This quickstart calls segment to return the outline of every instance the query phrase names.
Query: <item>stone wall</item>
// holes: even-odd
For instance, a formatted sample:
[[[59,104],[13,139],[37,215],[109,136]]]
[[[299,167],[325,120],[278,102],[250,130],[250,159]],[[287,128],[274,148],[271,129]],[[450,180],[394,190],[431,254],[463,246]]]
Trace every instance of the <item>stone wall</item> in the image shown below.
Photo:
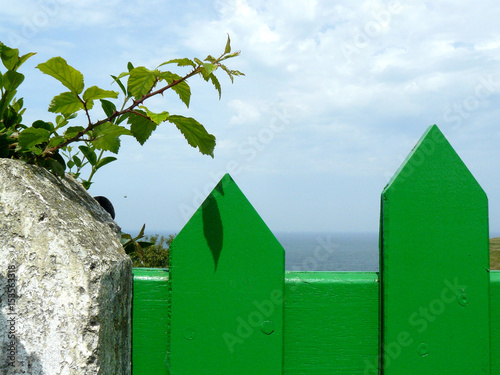
[[[42,168],[26,164],[16,160],[0,159],[0,349],[0,373],[6,375],[23,373],[52,375],[67,374],[131,374],[131,324],[132,266],[120,243],[118,226],[81,185],[71,178],[59,179]]]

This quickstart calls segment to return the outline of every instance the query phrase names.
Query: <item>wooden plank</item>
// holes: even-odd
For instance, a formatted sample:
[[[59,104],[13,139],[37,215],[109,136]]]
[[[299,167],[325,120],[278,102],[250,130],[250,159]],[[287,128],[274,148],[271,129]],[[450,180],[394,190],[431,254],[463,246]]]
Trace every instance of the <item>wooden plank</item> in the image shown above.
[[[248,374],[281,375],[283,370],[283,320],[284,250],[229,175],[225,175],[220,182],[174,240],[171,246],[170,269],[170,280],[171,292],[169,339],[169,369],[171,374],[243,375]]]
[[[500,375],[500,271],[490,271],[490,320],[491,364],[491,375]]]
[[[378,273],[338,272],[286,272],[285,280],[284,374],[291,375],[345,374],[373,374],[378,352]],[[133,375],[160,374],[166,373],[167,333],[166,334],[168,297],[167,288],[168,274],[165,270],[134,268],[133,328]],[[490,271],[490,299],[491,375],[500,375],[500,271]]]
[[[487,199],[485,193],[437,127],[432,125],[427,131],[382,193],[382,244],[381,248],[382,354],[383,371],[384,375],[401,374],[490,374],[489,319],[489,263]]]
[[[379,291],[378,274],[373,272],[287,272],[285,291],[285,375],[296,375],[370,374],[378,368],[379,322]]]
[[[133,268],[133,285],[132,342],[133,346],[132,351],[132,369],[133,375],[167,374],[167,365],[166,361],[167,345],[168,310],[168,270],[160,269]]]

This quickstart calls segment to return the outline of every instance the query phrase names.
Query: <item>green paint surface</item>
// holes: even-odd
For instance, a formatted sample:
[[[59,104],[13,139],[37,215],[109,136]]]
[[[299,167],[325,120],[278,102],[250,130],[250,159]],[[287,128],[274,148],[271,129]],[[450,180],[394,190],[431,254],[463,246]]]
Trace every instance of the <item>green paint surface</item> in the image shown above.
[[[283,360],[283,303],[284,277],[284,251],[282,247],[229,175],[226,174],[171,244],[170,272],[170,295],[169,366],[170,374],[240,375],[249,374],[282,374]]]
[[[285,375],[377,374],[378,365],[377,360],[379,340],[379,317],[378,308],[379,291],[378,274],[369,272],[287,272],[285,290]]]
[[[349,374],[377,374],[376,369],[379,327],[378,312],[378,273],[346,272],[286,272],[285,280],[284,375]],[[167,373],[165,358],[167,353],[166,343],[167,339],[166,325],[168,294],[166,290],[168,275],[165,270],[135,268],[134,272],[133,337],[133,375],[154,375]],[[500,272],[490,271],[491,359],[491,375],[500,375]]]
[[[489,260],[487,199],[485,193],[437,127],[432,125],[426,132],[382,193],[382,207],[381,228],[383,239],[381,245],[381,282],[383,361],[385,375],[418,374],[489,374],[490,349],[489,344]]]
[[[490,317],[491,321],[490,324],[491,346],[491,375],[500,375],[500,271],[490,271]]]
[[[168,310],[168,270],[160,269],[133,268],[133,302],[132,325],[133,329],[132,340],[133,347],[132,352],[133,375],[154,375],[167,374],[167,365],[166,361],[167,345]]]

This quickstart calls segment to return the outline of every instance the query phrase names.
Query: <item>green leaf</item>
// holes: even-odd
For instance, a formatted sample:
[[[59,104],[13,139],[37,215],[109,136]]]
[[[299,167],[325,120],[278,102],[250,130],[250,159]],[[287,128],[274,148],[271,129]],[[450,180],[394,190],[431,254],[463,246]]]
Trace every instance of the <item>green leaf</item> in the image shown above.
[[[82,185],[86,190],[90,190],[89,189],[92,184],[92,182],[88,181],[84,180],[86,181],[82,181]]]
[[[32,127],[34,128],[38,128],[47,130],[50,132],[54,131],[54,127],[52,123],[50,123],[40,120],[36,120],[38,121],[33,122]]]
[[[50,138],[48,145],[48,147],[56,147],[63,143],[65,141],[64,137],[59,136],[55,136],[57,137]]]
[[[95,169],[96,170],[104,166],[105,165],[110,163],[118,159],[115,157],[113,157],[109,156],[111,157],[106,157],[102,159],[96,164]]]
[[[66,139],[69,139],[74,137],[79,133],[83,131],[85,129],[81,126],[74,126],[72,127],[68,127],[66,130],[64,135]]]
[[[217,60],[212,56],[210,55],[208,55],[206,59],[205,57],[205,61],[207,61],[211,63],[216,63]]]
[[[0,55],[2,61],[5,67],[9,70],[14,70],[14,69],[19,57],[19,50],[8,47],[3,44],[1,44]]]
[[[7,71],[3,76],[3,85],[6,90],[16,90],[21,84],[24,80],[24,75],[15,71]]]
[[[83,103],[79,99],[78,95],[73,92],[64,92],[54,97],[51,102],[49,106],[49,111],[55,113],[60,113],[64,115],[69,115],[84,109]]]
[[[99,137],[104,136],[110,136],[131,135],[131,132],[127,129],[121,126],[114,124],[110,122],[105,123],[98,126],[94,129],[94,134]]]
[[[128,123],[131,125],[130,128],[132,134],[142,146],[150,136],[152,132],[156,129],[157,125],[156,123],[141,115],[137,113],[131,113],[128,119]]]
[[[139,67],[131,70],[127,86],[128,92],[137,99],[141,98],[149,92],[152,88],[156,81],[155,74],[151,71],[143,67]]]
[[[123,84],[120,80],[120,77],[118,77],[111,75],[111,76],[116,83],[117,83],[124,94],[126,96],[127,96],[127,92]],[[128,75],[128,74],[129,73],[125,74]]]
[[[14,91],[7,91],[0,99],[0,118],[3,118],[4,112],[6,110],[10,103],[14,98],[17,93],[17,90],[12,90]]]
[[[36,67],[44,73],[51,76],[59,81],[72,92],[76,94],[80,94],[83,90],[84,86],[84,81],[83,76],[80,72],[69,65],[67,63],[63,58],[59,57],[55,57],[50,59],[45,63],[40,64]]]
[[[82,166],[82,160],[76,155],[74,155],[72,159],[72,160],[74,164],[77,168],[81,168]]]
[[[196,68],[196,65],[191,59],[187,58],[183,58],[179,59],[173,59],[163,63],[158,66],[159,67],[169,64],[176,64],[179,66],[191,66],[195,68]]]
[[[45,160],[48,165],[49,170],[51,170],[55,175],[61,177],[59,178],[64,178],[65,174],[66,165],[63,158],[58,154],[55,154],[53,158]]]
[[[164,80],[169,84],[173,84],[175,81],[180,81],[174,85],[170,88],[175,92],[176,92],[183,103],[189,108],[191,93],[190,87],[186,81],[181,81],[180,80],[183,78],[178,75],[168,71],[166,72],[161,72],[159,75],[160,78]]]
[[[232,58],[239,56],[241,52],[239,51],[232,53],[225,56],[220,59],[219,62]]]
[[[98,126],[94,129],[94,133],[98,138],[92,142],[93,146],[100,150],[110,151],[114,153],[118,153],[120,145],[120,141],[119,137],[122,135],[129,135],[132,133],[127,129],[115,124],[108,122]]]
[[[158,125],[159,124],[165,121],[169,117],[169,113],[165,111],[160,113],[155,113],[151,112],[148,108],[144,107],[140,107],[145,110],[147,115],[152,121]]]
[[[37,54],[35,53],[29,53],[24,55],[19,58],[15,65],[15,69],[18,69],[26,60],[35,55]]]
[[[102,108],[106,115],[106,116],[111,117],[116,110],[116,106],[112,102],[102,99],[100,99]]]
[[[209,78],[212,83],[218,92],[219,94],[219,101],[221,98],[221,87],[220,83],[217,78],[214,74],[213,74],[209,76]]]
[[[19,138],[19,146],[23,149],[29,149],[37,145],[48,141],[50,134],[48,130],[40,128],[28,128],[20,133]]]
[[[166,120],[173,123],[181,131],[190,146],[197,147],[202,154],[209,155],[213,158],[214,157],[215,137],[207,132],[203,125],[198,122],[193,118],[176,115],[172,115]]]
[[[201,67],[201,72],[204,78],[204,79],[208,81],[210,75],[217,69],[217,65],[210,63],[203,63],[203,65]]]
[[[228,37],[224,52],[224,55],[229,54],[231,51],[231,47],[230,43],[231,43],[229,34],[228,33]]]
[[[87,159],[92,166],[96,165],[97,157],[94,150],[91,148],[87,146],[82,146],[84,145],[80,146],[79,147],[80,150]]]
[[[105,90],[100,88],[96,86],[92,86],[85,90],[85,91],[83,95],[83,99],[84,101],[95,100],[101,99],[112,98],[116,99],[117,98],[119,94],[117,92],[109,90]]]

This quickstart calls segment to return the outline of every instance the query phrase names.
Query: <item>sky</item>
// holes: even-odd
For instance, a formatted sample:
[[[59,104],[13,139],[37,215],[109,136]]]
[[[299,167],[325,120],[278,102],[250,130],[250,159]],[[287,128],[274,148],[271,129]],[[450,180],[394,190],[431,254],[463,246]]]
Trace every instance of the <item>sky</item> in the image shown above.
[[[172,58],[218,56],[223,50],[229,33],[233,50],[241,50],[240,57],[228,61],[228,65],[247,74],[232,82],[223,74],[218,75],[222,85],[221,100],[213,87],[198,77],[191,78],[192,103],[188,110],[172,92],[150,101],[150,109],[194,117],[218,138],[213,160],[189,146],[172,124],[163,124],[142,147],[132,138],[123,139],[117,161],[99,170],[89,193],[108,197],[114,205],[117,223],[126,231],[137,232],[144,223],[148,232],[178,232],[225,173],[229,173],[273,232],[379,232],[381,191],[426,129],[436,123],[489,196],[490,234],[500,233],[500,25],[500,3],[495,0],[480,1],[322,1],[306,0],[128,1],[0,0],[0,41],[23,52],[38,52],[21,68],[26,77],[20,93],[28,110],[24,117],[26,124],[39,119],[52,121],[55,116],[47,111],[51,98],[65,90],[63,86],[34,67],[58,55],[84,74],[86,87],[94,85],[118,91],[110,77],[126,70],[127,63],[152,68]],[[97,112],[92,115],[97,121],[103,115]]]

